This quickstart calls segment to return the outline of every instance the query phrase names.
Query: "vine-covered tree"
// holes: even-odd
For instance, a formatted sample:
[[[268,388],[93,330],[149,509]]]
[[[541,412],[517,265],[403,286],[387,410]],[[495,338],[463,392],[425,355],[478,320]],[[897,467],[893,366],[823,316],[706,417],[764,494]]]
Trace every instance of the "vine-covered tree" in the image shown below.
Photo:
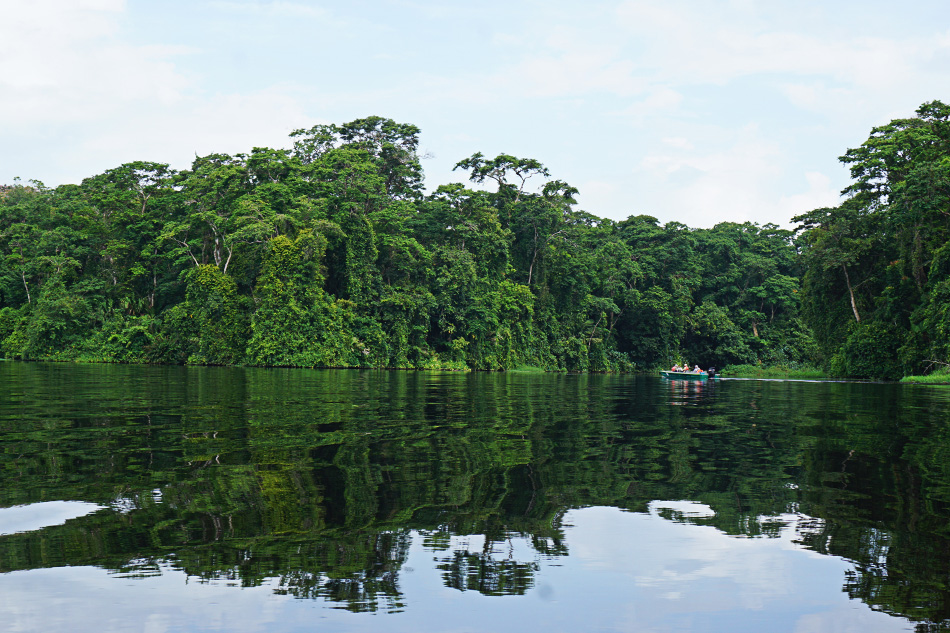
[[[950,260],[947,244],[950,237],[950,106],[934,100],[921,106],[914,118],[898,119],[872,130],[870,137],[860,147],[848,150],[839,160],[849,166],[853,182],[842,192],[847,198],[839,207],[819,209],[794,217],[799,224],[798,244],[804,261],[804,312],[834,373],[856,376],[895,378],[907,373],[920,373],[950,363],[948,300],[950,296]]]
[[[478,152],[456,164],[474,184],[445,183],[424,194],[417,127],[376,116],[293,131],[291,149],[253,148],[249,153],[204,155],[180,173],[160,163],[131,162],[57,189],[14,183],[0,198],[0,351],[12,358],[97,361],[501,370],[525,366],[551,370],[612,371],[663,366],[685,358],[703,364],[809,361],[810,353],[798,316],[797,269],[789,232],[770,226],[725,224],[702,230],[639,216],[615,223],[577,208],[578,189],[555,177],[539,160],[502,154],[490,159]],[[939,175],[920,173],[916,187]]]

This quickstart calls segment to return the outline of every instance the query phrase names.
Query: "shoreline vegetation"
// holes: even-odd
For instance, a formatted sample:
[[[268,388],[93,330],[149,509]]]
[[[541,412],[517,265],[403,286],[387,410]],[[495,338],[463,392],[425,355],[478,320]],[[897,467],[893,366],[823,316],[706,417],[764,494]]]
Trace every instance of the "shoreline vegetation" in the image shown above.
[[[796,231],[769,224],[724,222],[703,230],[638,214],[616,222],[578,208],[576,188],[555,177],[537,159],[476,153],[456,163],[462,181],[426,188],[416,127],[377,116],[293,131],[290,148],[198,156],[186,171],[145,160],[127,163],[72,184],[50,188],[37,181],[0,186],[0,355],[13,359],[83,362],[498,371],[645,372],[686,358],[691,364],[732,368],[742,376],[843,377],[898,380],[950,362],[950,145],[950,107],[938,101],[922,104],[916,115],[873,129],[867,141],[840,157],[853,176],[839,207],[815,209],[795,217]]]
[[[725,367],[716,373],[725,377],[752,378],[777,378],[800,379],[826,379],[831,378],[828,373],[816,367],[802,366],[794,367],[786,366],[733,365]]]
[[[929,374],[923,375],[916,375],[906,376],[901,379],[901,383],[910,384],[937,385],[950,385],[950,367],[945,366],[936,370]]]
[[[819,368],[804,366],[799,367],[750,365],[735,365],[725,367],[717,371],[718,376],[730,378],[743,378],[764,379],[768,378],[789,379],[831,379],[840,378],[831,375]],[[535,366],[524,365],[502,370],[474,370],[467,368],[438,367],[434,368],[404,368],[386,367],[364,368],[391,371],[502,371],[515,374],[567,373],[567,370],[550,370]],[[927,375],[901,377],[901,383],[928,384],[950,384],[950,370],[943,370]],[[63,360],[49,359],[30,359],[34,362],[41,362],[93,364],[116,364],[115,360],[92,360],[84,358]],[[634,375],[655,375],[660,369],[636,370],[625,372],[582,372],[585,373],[624,373]],[[358,367],[342,367],[324,366],[319,369],[361,369]],[[0,357],[0,362],[15,362],[20,359]],[[257,366],[269,368],[296,368],[293,366]],[[121,364],[151,364],[134,362]],[[230,365],[234,366],[250,366],[248,365]]]
[[[725,378],[816,380],[831,380],[843,378],[830,375],[820,368],[804,366],[800,367],[751,365],[724,366],[716,375]],[[379,367],[362,369],[377,369],[389,371],[447,371],[451,372],[488,371],[502,371],[514,374],[568,373],[567,370],[551,370],[533,366],[524,365],[502,370],[473,370],[469,368],[434,367],[430,368],[407,368]],[[950,368],[925,375],[914,375],[902,377],[898,382],[906,384],[941,385],[950,385]],[[65,360],[45,359],[35,359],[35,362],[55,362],[89,364],[116,364],[114,360],[69,359]],[[627,372],[579,372],[582,373],[625,373],[635,375],[655,375],[659,369],[645,371],[635,370]],[[361,369],[357,367],[340,367],[324,366],[319,369]],[[257,366],[265,368],[301,368],[294,366]],[[14,362],[22,359],[0,358],[0,362]],[[151,364],[134,362],[125,364]],[[247,365],[229,365],[233,366],[249,366]]]

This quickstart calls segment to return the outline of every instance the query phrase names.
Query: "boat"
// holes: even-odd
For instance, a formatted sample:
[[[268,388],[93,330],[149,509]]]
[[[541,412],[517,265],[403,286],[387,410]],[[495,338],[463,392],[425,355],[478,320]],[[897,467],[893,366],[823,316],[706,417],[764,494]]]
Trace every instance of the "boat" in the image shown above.
[[[705,371],[695,372],[691,371],[681,372],[683,371],[677,372],[666,370],[661,370],[660,374],[664,378],[682,380],[705,380],[709,378],[709,374]]]

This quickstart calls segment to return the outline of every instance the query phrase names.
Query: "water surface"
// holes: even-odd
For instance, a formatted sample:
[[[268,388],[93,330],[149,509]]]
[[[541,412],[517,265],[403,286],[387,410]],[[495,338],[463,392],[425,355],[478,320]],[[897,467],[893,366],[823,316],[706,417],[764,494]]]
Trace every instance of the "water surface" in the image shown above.
[[[950,390],[882,384],[751,381],[680,383],[649,377],[71,365],[6,363],[0,369],[0,617],[8,630],[148,631],[724,631],[940,631],[948,628]]]

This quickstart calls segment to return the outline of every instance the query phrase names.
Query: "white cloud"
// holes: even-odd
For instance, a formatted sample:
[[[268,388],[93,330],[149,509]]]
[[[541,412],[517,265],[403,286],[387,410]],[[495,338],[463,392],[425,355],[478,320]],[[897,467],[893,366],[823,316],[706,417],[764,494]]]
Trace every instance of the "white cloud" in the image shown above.
[[[11,15],[6,15],[0,38],[0,89],[4,97],[0,102],[0,120],[17,127],[40,124],[57,125],[110,119],[142,103],[170,104],[180,99],[189,81],[175,69],[169,58],[189,51],[183,47],[130,45],[117,38],[118,20],[125,4],[121,2],[71,2],[67,0],[45,0],[34,3],[16,3]]]
[[[99,11],[120,11],[124,9],[126,5],[125,0],[75,0],[72,4],[82,9],[87,9]],[[63,3],[53,2],[52,4],[59,5]]]
[[[649,183],[657,197],[666,196],[669,205],[680,210],[677,220],[693,227],[708,227],[723,221],[750,221],[762,223],[774,220],[775,211],[771,193],[781,173],[781,149],[775,142],[763,137],[755,126],[746,126],[733,140],[719,139],[714,150],[703,152],[693,149],[691,141],[684,139],[657,149],[643,158],[638,169],[641,181]]]
[[[692,140],[680,137],[664,139],[663,145],[643,158],[635,173],[640,181],[648,184],[647,196],[658,202],[665,200],[666,207],[679,210],[676,220],[694,227],[709,227],[722,221],[772,223],[790,228],[790,218],[818,207],[840,204],[840,194],[828,174],[812,170],[793,178],[792,167],[787,164],[779,144],[763,135],[756,126],[746,126],[731,142],[721,138],[710,143],[707,139],[698,149]]]
[[[649,90],[644,98],[615,113],[616,115],[627,118],[640,125],[649,119],[670,117],[679,113],[681,104],[684,96],[678,91],[666,86],[657,86]]]
[[[919,83],[927,77],[941,76],[946,83],[946,65],[929,67],[927,60],[947,56],[950,43],[947,33],[915,33],[913,37],[871,37],[856,31],[841,31],[830,17],[817,12],[811,21],[795,20],[810,10],[794,5],[771,5],[763,10],[753,3],[705,4],[681,1],[659,4],[643,0],[628,0],[617,7],[618,24],[646,45],[645,55],[654,67],[653,79],[669,82],[696,84],[710,83],[725,84],[738,78],[754,75],[786,75],[790,77],[809,78],[809,86],[817,78],[836,83],[838,88],[825,93],[830,97],[840,94],[845,87],[853,98],[864,91],[882,95],[909,83]],[[800,103],[810,96],[813,104],[818,91],[808,95],[792,87],[788,95]]]
[[[820,37],[806,33],[782,30],[780,21],[762,21],[754,10],[741,6],[727,8],[717,5],[677,2],[660,5],[642,0],[630,0],[620,4],[617,13],[619,23],[649,43],[651,58],[665,74],[686,80],[722,83],[740,76],[757,73],[778,73],[841,75],[851,78],[867,64],[884,63],[885,70],[902,57],[893,55],[894,46],[888,42],[865,39],[846,41],[827,41]]]
[[[579,207],[595,215],[604,215],[596,212],[599,210],[613,205],[617,199],[624,195],[622,184],[614,181],[592,179],[580,182],[577,186],[580,192],[578,197]],[[624,217],[631,215],[636,215],[640,213],[635,208],[626,208]]]
[[[833,3],[771,4],[747,0],[724,2],[609,0],[584,6],[556,0],[539,12],[532,2],[474,7],[416,0],[386,0],[367,12],[364,5],[330,5],[302,0],[219,0],[203,4],[169,0],[167,13],[183,12],[182,20],[153,28],[141,6],[117,0],[40,0],[8,4],[0,28],[0,139],[0,183],[18,175],[59,184],[135,158],[180,163],[197,153],[246,151],[256,145],[284,145],[292,128],[377,114],[421,125],[423,145],[438,157],[426,164],[431,186],[462,178],[450,165],[470,153],[504,151],[537,158],[580,189],[584,209],[616,219],[631,211],[702,226],[725,219],[782,222],[844,186],[830,165],[845,149],[859,145],[873,126],[911,113],[921,102],[950,95],[950,31],[923,11],[902,13],[916,28],[893,29],[840,19],[846,10]],[[824,174],[825,184],[805,174]]]
[[[312,18],[325,19],[329,18],[331,14],[323,8],[301,3],[276,1],[264,2],[247,2],[225,1],[212,1],[211,6],[222,11],[257,15],[258,16],[265,15],[271,17]]]
[[[681,137],[669,137],[661,139],[661,142],[666,145],[680,149],[691,150],[695,147],[688,139]]]
[[[531,31],[514,40],[505,42],[507,49],[519,56],[500,66],[490,75],[489,83],[497,89],[512,92],[522,97],[556,97],[602,93],[630,96],[641,93],[648,84],[636,74],[636,64],[617,43],[595,38],[589,30],[563,25],[548,26],[539,32]]]
[[[313,125],[314,117],[306,115],[291,87],[259,87],[239,93],[219,93],[205,90],[195,75],[181,71],[181,62],[198,49],[189,47],[131,43],[122,38],[123,2],[85,2],[47,0],[35,4],[19,3],[0,40],[0,93],[0,139],[6,137],[8,146],[21,137],[27,140],[27,150],[0,157],[0,162],[29,159],[41,164],[40,170],[26,176],[69,183],[130,160],[152,160],[171,163],[178,168],[187,167],[196,154],[248,151],[254,146],[288,146],[287,134],[295,127]],[[4,180],[18,174],[15,166],[0,165]],[[274,3],[273,11],[297,11],[288,3]],[[53,151],[36,149],[46,138],[57,146]]]
[[[256,146],[285,147],[290,144],[288,134],[293,128],[306,127],[314,124],[313,119],[305,114],[296,100],[276,90],[242,95],[218,95],[203,99],[188,98],[170,108],[143,108],[139,116],[126,118],[101,126],[69,155],[62,157],[66,164],[80,166],[84,171],[74,179],[78,180],[122,163],[137,160],[151,160],[170,163],[173,168],[182,169],[189,167],[194,157],[217,152],[232,153],[246,152]]]
[[[526,60],[504,73],[498,82],[506,87],[515,87],[522,97],[555,97],[605,92],[624,95],[636,94],[642,90],[644,84],[631,76],[632,65],[629,61],[615,58],[605,51],[575,51],[557,56],[539,57]]]
[[[817,208],[837,206],[841,201],[840,193],[831,184],[831,180],[827,175],[817,172],[809,172],[803,175],[807,185],[807,191],[781,197],[777,204],[781,217],[791,218]]]
[[[827,182],[821,188],[803,176],[825,171],[839,154],[860,143],[871,127],[896,116],[907,116],[942,83],[948,88],[946,66],[930,61],[948,54],[948,35],[917,30],[912,37],[849,26],[823,5],[777,6],[745,1],[714,5],[677,0],[666,3],[632,0],[598,5],[590,12],[565,14],[561,6],[520,30],[514,27],[492,41],[509,55],[486,66],[486,73],[453,76],[450,90],[430,92],[432,101],[481,103],[492,116],[526,116],[515,134],[535,139],[557,128],[556,136],[572,131],[587,136],[577,153],[603,161],[599,169],[573,163],[574,174],[559,170],[559,176],[580,184],[583,206],[593,213],[619,219],[631,207],[662,219],[704,225],[726,220],[788,223],[789,217],[807,210],[796,205],[836,203],[844,173],[824,172]],[[606,182],[605,175],[614,178],[615,190],[585,184]],[[542,139],[533,154],[549,162]],[[670,138],[683,139],[690,147],[670,146]],[[759,122],[754,138],[747,131]]]

